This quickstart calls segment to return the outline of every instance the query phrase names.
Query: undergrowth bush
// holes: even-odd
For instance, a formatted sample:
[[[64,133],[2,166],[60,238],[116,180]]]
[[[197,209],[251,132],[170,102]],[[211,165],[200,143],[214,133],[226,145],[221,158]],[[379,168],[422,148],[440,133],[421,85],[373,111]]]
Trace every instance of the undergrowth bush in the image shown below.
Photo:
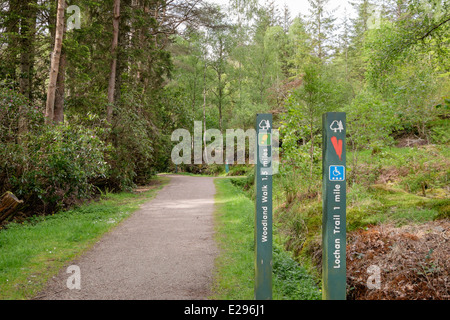
[[[292,258],[290,254],[277,245],[275,245],[273,249],[273,265],[274,281],[277,282],[280,292],[283,296],[283,298],[288,298],[298,300],[318,300],[321,298],[321,294],[314,279],[305,268],[301,266]]]
[[[0,158],[0,192],[11,191],[25,203],[20,209],[30,214],[35,213],[50,213],[77,201],[91,197],[94,190],[92,181],[101,176],[105,177],[108,168],[103,155],[109,149],[98,135],[102,129],[89,129],[80,125],[45,125],[43,114],[37,107],[29,106],[28,101],[20,95],[11,90],[5,89],[0,89]],[[19,130],[21,124],[25,130]]]
[[[10,89],[0,87],[0,143],[2,144],[18,142],[19,136],[19,129],[22,125],[23,130],[27,129],[35,132],[42,123],[44,122],[42,113],[37,106],[30,106],[27,99],[22,95]]]
[[[154,169],[156,161],[155,158],[155,145],[159,143],[158,130],[153,123],[135,109],[132,98],[128,97],[123,98],[130,104],[126,106],[117,106],[115,113],[115,119],[112,128],[111,137],[111,141],[114,147],[114,152],[108,154],[107,160],[110,165],[110,169],[108,175],[108,183],[112,189],[117,190],[128,189],[136,184],[144,184],[150,180],[156,173]]]
[[[104,176],[108,170],[103,155],[106,148],[105,144],[96,136],[94,131],[79,126],[59,125],[48,127],[37,135],[30,133],[24,134],[24,139],[20,145],[10,144],[4,149],[5,153],[2,158],[2,167],[8,174],[8,180],[10,188],[19,198],[23,199],[28,208],[40,209],[45,213],[53,212],[63,206],[71,204],[78,200],[90,198],[94,189],[91,181],[99,176]]]

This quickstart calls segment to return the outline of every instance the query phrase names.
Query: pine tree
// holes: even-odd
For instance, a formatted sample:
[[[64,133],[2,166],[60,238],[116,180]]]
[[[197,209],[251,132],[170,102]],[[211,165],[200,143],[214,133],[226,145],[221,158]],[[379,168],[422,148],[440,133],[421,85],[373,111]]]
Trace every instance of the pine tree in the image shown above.
[[[288,37],[289,35],[289,40],[290,46],[292,53],[289,58],[290,65],[289,63],[290,68],[289,72],[291,76],[298,76],[304,72],[304,66],[310,62],[312,57],[311,38],[309,34],[306,29],[306,22],[299,17],[296,17],[290,27]]]
[[[312,41],[312,46],[313,54],[319,62],[323,63],[332,55],[334,47],[333,40],[333,32],[335,31],[335,27],[334,23],[336,19],[328,9],[327,7],[329,0],[308,0],[310,7],[310,13],[308,17],[308,30],[311,35]]]
[[[285,33],[288,33],[289,31],[290,26],[292,23],[291,12],[287,3],[285,3],[283,8],[282,21],[282,26]]]

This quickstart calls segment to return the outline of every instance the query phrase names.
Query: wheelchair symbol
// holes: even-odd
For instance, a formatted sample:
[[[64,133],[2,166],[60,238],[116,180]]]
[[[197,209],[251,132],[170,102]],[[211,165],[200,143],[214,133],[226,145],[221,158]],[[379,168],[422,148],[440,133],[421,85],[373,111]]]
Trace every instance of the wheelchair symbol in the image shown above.
[[[345,168],[344,166],[332,165],[329,168],[329,180],[332,181],[344,181],[345,179]]]

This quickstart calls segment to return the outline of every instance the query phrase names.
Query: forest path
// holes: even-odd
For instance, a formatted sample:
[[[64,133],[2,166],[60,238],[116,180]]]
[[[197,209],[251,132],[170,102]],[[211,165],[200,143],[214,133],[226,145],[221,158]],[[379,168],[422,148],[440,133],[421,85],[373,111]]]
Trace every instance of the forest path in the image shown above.
[[[170,175],[171,182],[159,191],[157,196],[107,234],[90,249],[69,265],[80,266],[81,289],[67,289],[67,281],[71,274],[66,272],[67,266],[48,282],[46,289],[38,295],[35,299],[132,299],[159,300],[206,299],[210,292],[213,276],[214,260],[217,254],[217,248],[213,237],[214,231],[213,218],[215,189],[213,178]]]

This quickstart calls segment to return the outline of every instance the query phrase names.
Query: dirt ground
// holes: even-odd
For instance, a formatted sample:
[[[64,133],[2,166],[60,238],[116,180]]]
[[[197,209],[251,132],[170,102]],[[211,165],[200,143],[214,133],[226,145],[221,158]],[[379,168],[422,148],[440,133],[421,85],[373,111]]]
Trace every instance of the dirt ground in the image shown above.
[[[207,298],[212,284],[214,262],[217,250],[213,235],[214,231],[213,218],[215,188],[213,178],[201,177],[179,176],[173,175],[169,184],[162,189],[153,200],[149,202],[105,236],[77,260],[73,261],[48,282],[46,289],[38,295],[35,299],[80,300],[104,299],[137,300],[191,300]],[[79,266],[81,288],[68,289],[67,281],[72,274],[66,273],[69,265]]]
[[[382,225],[351,233],[348,238],[347,251],[347,283],[350,288],[348,299],[360,300],[379,300],[383,299],[396,300],[419,300],[424,299],[431,300],[450,300],[450,220],[440,220],[418,225],[411,225],[400,227],[396,227],[392,225]],[[375,277],[377,271],[379,275],[378,281]],[[368,282],[369,281],[371,289],[369,289]]]

